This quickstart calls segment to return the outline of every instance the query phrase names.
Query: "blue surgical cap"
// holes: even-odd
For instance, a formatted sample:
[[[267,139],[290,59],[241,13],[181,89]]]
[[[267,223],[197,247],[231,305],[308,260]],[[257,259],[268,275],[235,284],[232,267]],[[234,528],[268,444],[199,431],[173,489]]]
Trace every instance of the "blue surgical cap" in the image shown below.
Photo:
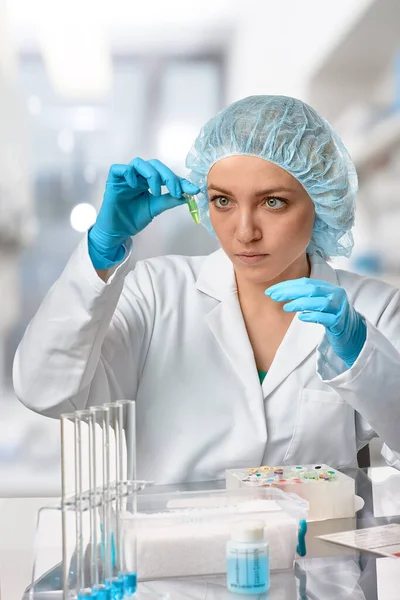
[[[353,245],[351,229],[354,225],[355,199],[358,187],[355,167],[342,141],[332,127],[313,108],[299,100],[284,96],[259,95],[247,97],[228,106],[204,125],[186,159],[186,166],[190,170],[189,179],[200,188],[197,200],[201,222],[209,232],[215,235],[210,219],[207,191],[207,176],[212,166],[219,160],[234,155],[244,155],[262,158],[283,168],[300,182],[314,203],[316,215],[311,241],[307,251],[321,255],[325,259],[335,256],[350,256]]]

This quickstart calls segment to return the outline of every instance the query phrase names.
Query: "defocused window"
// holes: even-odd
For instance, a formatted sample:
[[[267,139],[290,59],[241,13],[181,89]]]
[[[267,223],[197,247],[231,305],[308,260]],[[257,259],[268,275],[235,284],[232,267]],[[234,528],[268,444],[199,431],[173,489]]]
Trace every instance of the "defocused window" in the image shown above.
[[[23,250],[18,263],[20,294],[19,310],[16,322],[6,339],[4,362],[4,383],[8,391],[5,396],[11,396],[11,371],[13,355],[27,325],[48,289],[60,273],[83,234],[93,222],[101,202],[108,169],[112,163],[127,163],[136,156],[160,159],[183,176],[185,156],[200,128],[221,106],[221,87],[222,63],[218,55],[144,57],[136,56],[115,56],[113,60],[113,82],[111,91],[106,98],[95,102],[73,101],[55,93],[51,85],[42,58],[37,54],[21,56],[18,75],[21,101],[26,109],[29,141],[31,178],[37,231],[32,243]],[[9,418],[14,427],[13,440],[4,438],[0,448],[0,470],[9,480],[9,486],[13,487],[13,472],[26,490],[35,484],[26,478],[35,476],[37,487],[43,489],[43,480],[53,489],[58,483],[58,424],[10,403]],[[135,242],[135,257],[139,259],[167,253],[207,254],[218,246],[204,229],[194,224],[185,206],[160,216]],[[19,424],[19,433],[15,435],[15,421]]]

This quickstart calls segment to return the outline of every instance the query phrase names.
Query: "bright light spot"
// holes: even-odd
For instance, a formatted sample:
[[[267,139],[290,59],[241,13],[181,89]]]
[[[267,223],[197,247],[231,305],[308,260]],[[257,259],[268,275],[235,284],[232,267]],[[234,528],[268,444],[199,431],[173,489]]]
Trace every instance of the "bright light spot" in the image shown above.
[[[75,143],[74,137],[73,133],[69,130],[66,129],[59,132],[58,137],[58,145],[61,151],[69,154],[73,151]]]
[[[96,168],[92,165],[87,165],[84,170],[84,177],[85,181],[89,184],[93,184],[96,180],[97,175]]]
[[[35,95],[33,95],[28,98],[27,105],[29,113],[34,116],[40,114],[42,107],[42,103],[39,97]]]
[[[96,210],[94,206],[88,203],[80,203],[73,208],[71,212],[70,218],[70,222],[73,229],[77,231],[82,233],[88,230],[94,223],[96,219],[97,214]]]
[[[103,97],[112,89],[112,63],[108,27],[108,21],[102,22],[97,10],[93,7],[101,3],[85,0],[70,0],[66,2],[56,2],[49,0],[37,0],[37,16],[30,27],[34,27],[35,36],[38,41],[46,70],[51,84],[57,94],[76,99],[86,99]]]
[[[158,154],[161,160],[165,161],[168,164],[174,165],[178,163],[184,164],[187,153],[198,133],[197,129],[192,126],[189,126],[182,123],[168,124],[160,129],[158,140]]]

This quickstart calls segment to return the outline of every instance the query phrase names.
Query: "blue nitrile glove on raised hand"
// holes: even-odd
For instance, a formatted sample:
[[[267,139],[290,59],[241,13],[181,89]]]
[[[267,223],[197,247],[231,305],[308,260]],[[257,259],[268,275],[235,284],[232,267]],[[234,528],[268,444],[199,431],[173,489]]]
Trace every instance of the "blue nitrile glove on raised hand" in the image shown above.
[[[349,369],[354,364],[362,350],[366,339],[366,324],[360,315],[350,304],[344,289],[336,285],[323,281],[305,278],[295,280],[285,281],[272,286],[265,291],[266,295],[278,302],[287,302],[282,309],[287,312],[299,312],[298,318],[303,321],[318,323],[325,326],[328,340],[337,356],[343,360]]]
[[[96,221],[88,235],[88,249],[93,266],[98,270],[106,270],[123,260],[125,253],[124,243],[130,238],[145,228],[154,218],[164,211],[182,204],[186,202],[181,193],[196,194],[200,191],[198,187],[186,180],[175,175],[171,170],[158,160],[152,160],[146,161],[140,158],[135,158],[129,165],[117,164],[111,166],[106,184],[103,202]],[[161,185],[166,185],[169,193],[161,195]]]

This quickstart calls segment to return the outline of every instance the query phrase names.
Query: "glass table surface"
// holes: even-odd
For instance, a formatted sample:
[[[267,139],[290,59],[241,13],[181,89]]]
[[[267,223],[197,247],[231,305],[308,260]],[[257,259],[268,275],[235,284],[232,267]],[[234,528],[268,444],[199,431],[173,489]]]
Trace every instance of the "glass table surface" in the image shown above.
[[[154,598],[177,600],[206,600],[252,598],[275,600],[342,600],[346,599],[365,600],[398,600],[400,596],[400,559],[378,557],[370,553],[362,552],[320,540],[315,537],[323,534],[400,522],[400,472],[390,467],[367,468],[344,471],[355,479],[357,495],[364,499],[364,507],[352,518],[310,522],[307,535],[307,556],[296,561],[293,571],[271,572],[271,586],[268,594],[247,596],[230,593],[226,588],[224,576],[166,579],[153,582],[141,582],[134,600],[150,600]],[[152,491],[157,492],[224,488],[224,482],[203,482],[198,484],[154,487]],[[51,582],[44,578],[42,592],[37,584],[34,595],[27,590],[22,600],[61,600],[61,595],[51,591]]]

